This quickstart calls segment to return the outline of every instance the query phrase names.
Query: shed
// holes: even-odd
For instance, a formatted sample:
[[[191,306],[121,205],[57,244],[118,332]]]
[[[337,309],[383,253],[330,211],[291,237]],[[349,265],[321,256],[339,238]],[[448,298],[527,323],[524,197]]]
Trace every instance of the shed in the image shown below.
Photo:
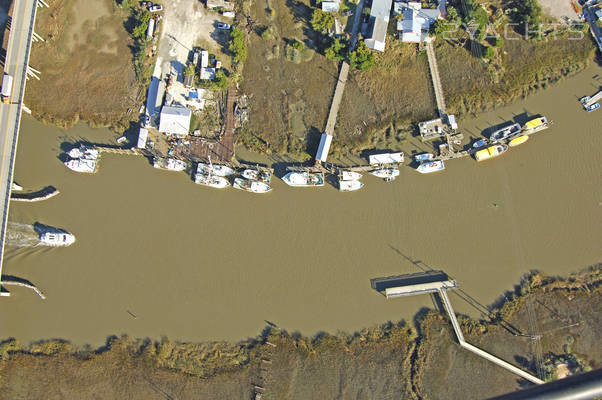
[[[317,152],[315,157],[316,161],[325,162],[327,159],[329,150],[332,140],[332,136],[326,133],[323,133],[321,137]]]
[[[143,149],[146,147],[146,144],[148,136],[148,130],[145,128],[140,127],[139,134],[137,145],[138,148]]]
[[[182,106],[163,106],[160,115],[159,132],[165,133],[171,135],[186,136],[189,132],[191,117],[191,110]]]
[[[404,159],[404,152],[398,152],[396,153],[384,153],[369,155],[369,163],[372,165],[384,164],[388,164],[403,163]]]
[[[151,39],[153,37],[155,25],[155,20],[151,18],[148,23],[148,26],[146,35],[147,39]]]
[[[457,130],[458,128],[457,121],[456,123],[455,116],[453,115],[447,115],[448,124],[449,124],[452,130]]]
[[[209,63],[209,54],[207,50],[202,50],[201,53],[201,68],[205,68],[208,67]]]

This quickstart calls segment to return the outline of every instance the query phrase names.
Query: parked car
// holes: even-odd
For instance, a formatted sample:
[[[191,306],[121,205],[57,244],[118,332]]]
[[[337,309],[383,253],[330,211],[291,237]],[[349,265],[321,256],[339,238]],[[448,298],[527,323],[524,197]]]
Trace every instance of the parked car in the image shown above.
[[[231,27],[231,25],[226,23],[218,22],[216,26],[217,26],[218,29],[229,30]]]
[[[223,11],[222,14],[224,17],[231,18],[235,18],[236,15],[235,12],[231,11]]]
[[[163,10],[163,7],[161,5],[157,5],[157,4],[152,6],[147,9],[151,12],[158,12]]]

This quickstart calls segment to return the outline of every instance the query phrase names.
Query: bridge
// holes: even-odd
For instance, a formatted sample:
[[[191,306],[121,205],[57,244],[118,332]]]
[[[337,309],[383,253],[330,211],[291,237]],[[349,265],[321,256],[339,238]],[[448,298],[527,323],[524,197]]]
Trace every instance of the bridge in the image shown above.
[[[4,72],[14,77],[11,96],[8,104],[0,103],[0,202],[1,206],[0,253],[0,278],[2,273],[3,256],[13,177],[13,170],[17,147],[21,116],[32,40],[34,33],[34,27],[38,0],[13,0],[12,13],[9,20],[10,27],[4,63]],[[0,291],[0,295],[8,295],[7,291]]]

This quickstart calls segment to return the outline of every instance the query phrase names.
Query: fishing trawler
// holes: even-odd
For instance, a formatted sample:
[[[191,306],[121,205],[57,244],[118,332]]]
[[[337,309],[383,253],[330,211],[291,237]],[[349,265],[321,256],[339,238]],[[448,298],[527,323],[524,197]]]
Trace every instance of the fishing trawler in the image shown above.
[[[194,178],[194,183],[215,188],[222,189],[227,187],[231,184],[223,177],[211,174],[197,173]]]
[[[339,180],[344,181],[354,181],[358,180],[362,178],[362,174],[358,172],[352,171],[341,170],[340,172],[339,170]]]
[[[395,179],[400,173],[398,169],[396,168],[380,168],[382,169],[378,169],[370,171],[369,173],[377,177],[385,179],[387,181],[391,181]]]
[[[268,185],[266,183],[241,177],[235,178],[232,186],[237,189],[239,189],[254,193],[267,193],[273,189]]]
[[[68,161],[64,162],[64,165],[68,168],[76,172],[87,173],[95,173],[97,169],[97,164],[96,160],[88,159],[73,159]]]
[[[445,168],[444,162],[441,160],[438,160],[434,161],[429,161],[421,163],[417,168],[417,171],[421,173],[430,173],[438,171],[444,170]]]
[[[234,169],[224,165],[215,164],[209,163],[210,164],[202,163],[198,163],[197,168],[197,173],[204,173],[206,174],[211,173],[218,176],[224,177],[232,175],[235,173]]]
[[[284,182],[290,186],[301,187],[324,186],[324,173],[296,172],[289,172],[282,178]]]
[[[363,183],[358,180],[339,180],[339,190],[343,192],[350,191],[355,191],[361,189],[364,185]]]
[[[184,171],[187,167],[187,162],[180,160],[171,158],[167,158],[163,159],[155,157],[154,160],[153,165],[155,168],[167,170],[172,171]]]
[[[80,147],[73,148],[66,154],[70,157],[74,159],[87,159],[96,160],[99,156],[100,153],[99,150],[93,147],[84,145],[80,145]]]
[[[245,169],[241,174],[243,178],[254,180],[270,184],[272,174],[269,170],[251,169]]]

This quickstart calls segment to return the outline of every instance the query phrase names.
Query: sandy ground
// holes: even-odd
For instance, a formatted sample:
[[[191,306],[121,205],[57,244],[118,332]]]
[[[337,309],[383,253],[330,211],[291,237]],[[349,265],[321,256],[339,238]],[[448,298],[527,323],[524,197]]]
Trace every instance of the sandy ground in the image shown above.
[[[577,14],[574,10],[569,0],[539,0],[539,3],[545,13],[550,15],[560,20],[570,19],[571,20],[578,20]]]

